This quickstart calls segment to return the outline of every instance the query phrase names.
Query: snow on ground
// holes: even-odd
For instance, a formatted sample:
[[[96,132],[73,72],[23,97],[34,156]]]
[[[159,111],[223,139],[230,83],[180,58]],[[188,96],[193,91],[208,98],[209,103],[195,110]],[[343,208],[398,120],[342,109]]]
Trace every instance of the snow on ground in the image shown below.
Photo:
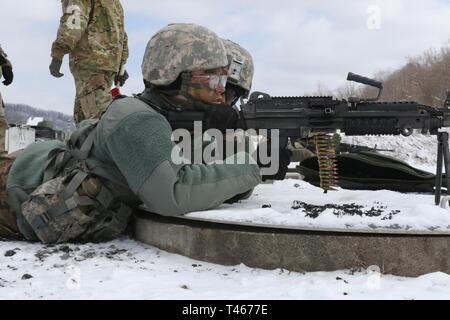
[[[197,261],[178,255],[168,253],[124,238],[104,244],[68,245],[50,246],[20,242],[0,242],[0,299],[195,299],[231,299],[235,300],[256,299],[450,299],[450,275],[439,273],[428,274],[417,278],[405,278],[362,271],[348,270],[333,272],[296,273],[280,269],[272,270],[265,270],[250,268],[243,265],[231,266],[223,266]]]
[[[425,231],[436,230],[450,233],[450,209],[443,209],[434,205],[434,196],[430,194],[405,194],[384,190],[379,191],[347,190],[341,189],[324,194],[322,189],[303,181],[292,179],[287,179],[283,181],[277,181],[272,184],[262,184],[256,187],[252,196],[248,199],[232,205],[225,204],[215,210],[191,213],[187,215],[191,217],[227,221],[299,227],[309,227],[355,229],[391,229],[418,230]],[[330,205],[338,205],[333,208],[324,209],[319,206]],[[318,207],[305,207],[301,202]]]

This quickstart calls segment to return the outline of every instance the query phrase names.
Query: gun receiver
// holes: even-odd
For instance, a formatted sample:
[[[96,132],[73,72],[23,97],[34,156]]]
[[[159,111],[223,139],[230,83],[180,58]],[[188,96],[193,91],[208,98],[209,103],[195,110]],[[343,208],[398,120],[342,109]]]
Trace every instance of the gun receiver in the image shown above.
[[[267,94],[259,92],[253,92],[246,104],[241,106],[242,114],[248,128],[263,129],[280,129],[280,135],[295,138],[300,137],[300,128],[309,128],[313,131],[331,133],[339,130],[347,135],[401,135],[408,136],[416,129],[424,133],[436,134],[439,129],[450,124],[450,111],[445,109],[439,109],[414,102],[368,102],[350,103],[345,100],[338,100],[331,97],[271,97]]]

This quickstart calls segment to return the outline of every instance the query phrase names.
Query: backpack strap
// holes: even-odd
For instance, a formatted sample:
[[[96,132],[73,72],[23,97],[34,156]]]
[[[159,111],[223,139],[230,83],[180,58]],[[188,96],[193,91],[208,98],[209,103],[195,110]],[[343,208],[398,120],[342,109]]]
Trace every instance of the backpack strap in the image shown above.
[[[88,175],[88,174],[80,170],[79,170],[71,180],[67,186],[63,191],[59,193],[61,200],[50,207],[47,211],[42,214],[37,216],[31,223],[32,227],[38,229],[47,224],[50,220],[55,218],[77,207],[89,206],[90,205],[95,205],[95,202],[90,198],[86,196],[79,196],[75,194],[77,189]]]
[[[86,160],[92,148],[95,137],[96,127],[98,123],[98,120],[93,120],[89,126],[72,134],[70,139],[64,148],[55,148],[49,152],[48,159],[45,165],[44,176],[43,181],[44,183],[54,178],[65,168],[71,167],[75,164],[76,160]],[[86,138],[79,149],[77,147],[83,134],[90,130],[91,130]]]
[[[71,150],[71,154],[75,159],[80,160],[86,160],[92,148],[95,137],[96,129],[95,131],[95,127],[89,134],[87,138],[85,140],[80,148],[81,149],[75,149]]]
[[[69,183],[64,190],[60,192],[62,200],[50,208],[47,212],[51,215],[58,215],[73,209],[78,206],[86,206],[96,204],[89,197],[79,196],[74,196],[77,190],[85,179],[88,177],[88,173],[78,169],[78,172],[71,178]],[[85,161],[91,150],[96,132],[94,127],[83,143],[80,149],[76,149],[70,150],[70,155],[76,160]],[[67,154],[64,149],[64,153],[58,153],[57,160],[59,155],[63,154],[63,159]],[[55,161],[55,165],[56,163],[58,160]],[[61,163],[64,162],[62,159]]]
[[[76,148],[81,138],[86,132],[94,129],[97,125],[99,121],[98,119],[88,119],[90,120],[85,120],[89,122],[89,124],[73,132],[68,142],[70,148]]]
[[[46,161],[44,173],[43,182],[44,183],[54,178],[62,169],[69,161],[71,158],[70,150],[65,147],[63,148],[56,148],[50,151],[47,162]]]

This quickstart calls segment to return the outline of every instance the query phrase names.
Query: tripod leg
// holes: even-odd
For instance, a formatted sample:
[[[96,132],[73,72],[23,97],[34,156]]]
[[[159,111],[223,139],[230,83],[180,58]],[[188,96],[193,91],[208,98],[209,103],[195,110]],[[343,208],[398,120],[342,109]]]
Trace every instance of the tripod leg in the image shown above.
[[[443,154],[443,141],[442,132],[438,132],[438,141],[437,162],[436,170],[435,189],[435,204],[438,205],[440,204],[441,191],[442,183],[442,176]]]
[[[443,149],[444,165],[446,177],[445,180],[446,181],[447,195],[449,195],[450,193],[450,160],[449,145],[448,138],[449,140],[449,135],[447,132],[443,132],[442,139]]]

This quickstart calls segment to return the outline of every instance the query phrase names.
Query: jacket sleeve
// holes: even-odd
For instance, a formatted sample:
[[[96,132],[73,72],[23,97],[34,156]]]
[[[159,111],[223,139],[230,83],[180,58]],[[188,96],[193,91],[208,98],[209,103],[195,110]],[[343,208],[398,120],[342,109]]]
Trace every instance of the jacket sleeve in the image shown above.
[[[5,53],[2,49],[0,45],[0,79],[2,75],[1,74],[1,66],[2,66],[8,63],[7,55]]]
[[[236,164],[190,165],[174,164],[171,158],[174,144],[171,140],[172,131],[166,120],[160,114],[137,113],[123,120],[106,140],[107,149],[113,161],[126,179],[131,189],[144,203],[150,211],[163,215],[180,215],[190,212],[212,209],[237,195],[248,191],[261,182],[259,166],[252,164]]]
[[[91,0],[63,0],[62,3],[63,14],[60,20],[60,24],[58,30],[56,39],[53,43],[51,53],[52,58],[56,58],[62,60],[65,54],[71,53],[81,38],[87,27],[91,10]]]
[[[122,53],[121,66],[125,65],[128,59],[129,55],[128,38],[128,36],[126,32],[124,34],[123,48]]]

